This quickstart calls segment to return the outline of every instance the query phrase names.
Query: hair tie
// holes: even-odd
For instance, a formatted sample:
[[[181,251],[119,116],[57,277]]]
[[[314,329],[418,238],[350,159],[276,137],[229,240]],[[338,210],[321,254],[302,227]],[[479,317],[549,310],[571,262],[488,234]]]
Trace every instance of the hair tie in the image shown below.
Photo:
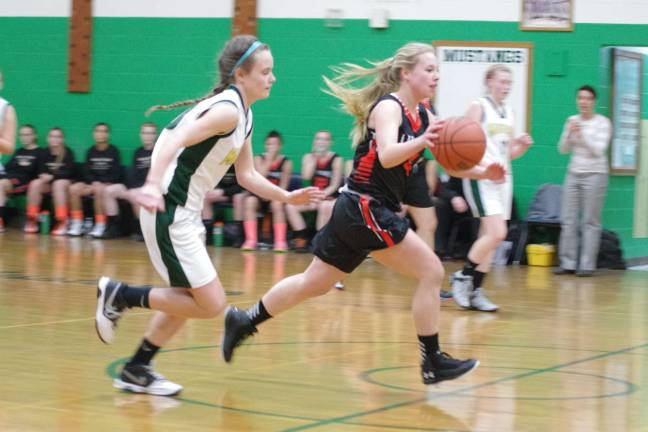
[[[256,40],[258,41],[253,42],[240,58],[235,64],[229,76],[233,76],[236,69],[241,66],[241,65],[247,58],[251,56],[254,51],[259,47],[263,45],[260,41]]]

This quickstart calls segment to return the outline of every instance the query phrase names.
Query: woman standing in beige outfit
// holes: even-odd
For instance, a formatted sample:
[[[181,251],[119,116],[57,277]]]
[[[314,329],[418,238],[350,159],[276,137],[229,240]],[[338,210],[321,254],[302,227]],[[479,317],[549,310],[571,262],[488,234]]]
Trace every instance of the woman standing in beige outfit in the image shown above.
[[[608,118],[595,112],[596,91],[589,84],[578,88],[576,100],[579,114],[571,116],[567,119],[558,146],[561,154],[572,153],[562,193],[561,230],[559,249],[560,267],[553,272],[559,274],[569,274],[574,273],[579,276],[592,276],[595,269],[601,234],[601,213],[608,182],[608,163],[607,152],[611,135],[611,123]]]

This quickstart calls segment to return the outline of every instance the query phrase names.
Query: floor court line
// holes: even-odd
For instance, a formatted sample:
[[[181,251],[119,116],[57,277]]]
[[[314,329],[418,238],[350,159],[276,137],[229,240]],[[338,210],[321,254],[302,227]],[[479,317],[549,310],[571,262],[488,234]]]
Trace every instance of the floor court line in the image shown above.
[[[331,418],[292,428],[284,429],[283,432],[293,432],[311,429],[332,424],[339,423],[343,424],[347,420],[387,411],[427,401],[443,398],[493,385],[541,374],[579,364],[625,353],[634,350],[648,347],[648,343],[642,344],[600,354],[581,359],[531,371],[500,378],[483,383],[470,386],[449,392],[438,393],[428,397],[422,398],[418,398],[387,405],[370,410],[353,413],[348,415]]]

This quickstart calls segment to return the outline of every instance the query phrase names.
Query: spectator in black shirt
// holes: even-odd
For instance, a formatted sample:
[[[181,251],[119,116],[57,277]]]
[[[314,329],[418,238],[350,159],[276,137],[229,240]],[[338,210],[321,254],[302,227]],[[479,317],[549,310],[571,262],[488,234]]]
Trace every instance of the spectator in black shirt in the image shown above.
[[[27,221],[24,228],[25,233],[36,233],[39,229],[37,220],[44,193],[52,193],[56,224],[50,234],[59,236],[66,235],[68,214],[68,191],[74,172],[74,165],[75,161],[73,152],[64,144],[64,134],[61,128],[55,127],[48,132],[47,138],[48,148],[42,150],[42,156],[39,161],[38,170],[38,177],[30,182],[27,193]]]
[[[216,187],[205,195],[203,209],[201,214],[204,225],[208,234],[212,232],[214,220],[213,207],[213,203],[224,203],[231,202],[233,214],[232,215],[233,221],[229,232],[233,239],[232,246],[238,248],[243,242],[244,202],[249,193],[238,184],[234,165],[233,164]],[[209,245],[211,240],[208,235],[206,239]]]
[[[107,218],[107,229],[100,238],[115,238],[122,235],[119,211],[118,199],[128,200],[131,204],[137,222],[134,226],[137,239],[143,240],[141,233],[139,222],[139,206],[136,202],[136,196],[140,189],[144,184],[150,167],[153,148],[157,138],[157,126],[151,122],[146,122],[141,125],[139,134],[142,146],[137,149],[133,156],[132,169],[130,178],[126,185],[122,184],[112,184],[105,189],[104,198],[104,207],[106,211]]]
[[[444,175],[441,179],[441,187],[435,205],[438,222],[435,237],[436,250],[439,257],[444,258],[465,258],[466,250],[461,251],[449,250],[449,238],[451,230],[454,224],[460,220],[466,218],[473,219],[466,201],[463,194],[462,178],[451,177]],[[471,222],[460,233],[464,244],[469,245],[475,240],[476,236],[475,223]]]
[[[0,232],[4,232],[5,229],[4,224],[6,216],[5,207],[8,194],[22,194],[26,192],[29,182],[37,177],[38,164],[41,157],[41,150],[37,145],[37,137],[35,128],[31,125],[23,125],[18,132],[22,147],[17,150],[5,167],[0,173]]]
[[[119,150],[109,143],[109,126],[105,123],[97,123],[93,130],[93,138],[96,144],[88,150],[83,168],[83,179],[70,186],[70,201],[71,221],[67,234],[71,236],[79,236],[83,234],[83,219],[82,196],[93,195],[94,199],[95,225],[89,234],[93,237],[101,237],[106,229],[106,219],[103,201],[106,187],[112,184],[121,183],[122,171]]]

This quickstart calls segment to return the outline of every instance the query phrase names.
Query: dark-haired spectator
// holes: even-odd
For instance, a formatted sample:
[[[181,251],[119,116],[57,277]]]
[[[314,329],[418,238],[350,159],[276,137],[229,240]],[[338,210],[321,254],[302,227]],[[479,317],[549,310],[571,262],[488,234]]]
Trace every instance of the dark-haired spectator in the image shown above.
[[[35,128],[31,125],[23,125],[19,131],[19,137],[21,144],[21,148],[17,149],[5,167],[0,173],[0,232],[4,232],[5,228],[6,212],[6,202],[9,194],[24,194],[27,190],[30,181],[36,178],[38,174],[38,168],[39,162],[42,157],[42,151],[37,144],[37,137]]]
[[[245,241],[241,247],[242,250],[256,250],[258,237],[257,212],[260,206],[263,214],[271,210],[272,214],[273,235],[274,241],[274,252],[285,252],[288,248],[286,237],[287,224],[283,202],[263,200],[254,195],[247,195],[244,202],[244,227]],[[281,154],[282,138],[278,131],[270,131],[265,139],[265,153],[254,157],[254,161],[256,170],[277,186],[287,190],[292,170],[292,163],[285,155]]]
[[[562,192],[561,218],[561,232],[559,246],[560,267],[555,270],[556,274],[575,273],[579,276],[592,276],[595,269],[601,234],[601,214],[608,182],[608,164],[607,151],[611,137],[612,125],[608,118],[595,112],[596,92],[592,86],[584,85],[577,90],[576,101],[579,114],[570,116],[566,122],[558,145],[560,153],[571,153],[571,156]]]
[[[467,219],[474,220],[463,194],[463,182],[461,178],[451,177],[445,174],[440,177],[440,186],[437,199],[435,201],[435,208],[438,222],[435,233],[435,245],[437,255],[442,258],[465,258],[466,250],[461,253],[450,249],[453,245],[449,244],[451,231],[454,225],[463,219]],[[476,234],[472,228],[473,222],[469,222],[466,228],[471,228],[462,230],[457,234],[465,244],[470,245],[475,241]]]
[[[308,250],[308,239],[306,225],[302,213],[309,211],[316,211],[316,228],[318,232],[329,220],[338,194],[338,190],[342,184],[343,180],[344,160],[336,153],[331,151],[332,137],[330,132],[326,130],[320,130],[315,133],[313,140],[311,152],[305,154],[302,159],[301,174],[302,179],[311,183],[311,185],[317,187],[325,192],[325,198],[321,202],[296,206],[291,204],[286,205],[286,213],[294,234],[295,251],[304,252]]]
[[[82,196],[93,195],[94,199],[94,214],[95,224],[89,234],[93,237],[100,238],[106,229],[106,215],[104,207],[104,194],[107,186],[121,182],[122,178],[121,160],[119,150],[109,142],[109,126],[105,123],[98,123],[94,126],[93,133],[94,145],[87,151],[83,171],[83,180],[70,185],[70,202],[71,220],[67,234],[71,236],[79,236],[83,234],[83,217]]]

